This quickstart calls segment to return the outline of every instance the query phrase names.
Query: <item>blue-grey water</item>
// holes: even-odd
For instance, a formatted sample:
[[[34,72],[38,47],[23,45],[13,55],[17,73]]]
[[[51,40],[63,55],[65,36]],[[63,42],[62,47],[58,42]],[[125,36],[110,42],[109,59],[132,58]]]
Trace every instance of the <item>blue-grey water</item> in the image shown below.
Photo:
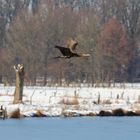
[[[90,117],[84,117],[80,118],[76,117],[78,118],[38,118],[14,119],[0,120],[0,140],[139,140],[140,138],[140,117]]]

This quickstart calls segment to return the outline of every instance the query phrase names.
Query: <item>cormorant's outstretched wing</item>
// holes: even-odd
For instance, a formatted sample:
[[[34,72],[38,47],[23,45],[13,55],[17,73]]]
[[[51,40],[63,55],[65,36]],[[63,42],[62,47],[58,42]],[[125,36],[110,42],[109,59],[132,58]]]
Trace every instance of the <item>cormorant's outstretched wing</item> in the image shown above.
[[[78,44],[76,41],[75,43],[74,43],[70,45],[69,44],[69,48],[73,51],[75,51],[76,47]]]
[[[69,41],[68,39],[67,46],[70,50],[71,52],[76,53],[75,51],[76,47],[78,44],[79,43],[75,40],[71,38]]]
[[[71,56],[72,53],[70,49],[65,47],[57,46],[54,47],[58,49],[59,49],[61,53],[65,56]]]

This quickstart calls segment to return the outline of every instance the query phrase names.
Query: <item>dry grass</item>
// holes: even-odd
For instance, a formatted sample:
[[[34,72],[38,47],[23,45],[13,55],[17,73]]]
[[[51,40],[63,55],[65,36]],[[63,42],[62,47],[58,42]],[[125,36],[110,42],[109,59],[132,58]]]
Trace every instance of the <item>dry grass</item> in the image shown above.
[[[82,117],[83,116],[87,116],[91,117],[96,116],[96,114],[92,112],[89,113],[85,114],[82,114],[81,112],[80,116]]]
[[[78,105],[79,103],[78,99],[76,98],[78,97],[66,97],[68,98],[63,98],[60,102],[61,104],[68,105]]]
[[[120,109],[116,109],[112,111],[114,117],[115,116],[126,116],[126,113],[123,109],[119,108]]]
[[[102,104],[112,104],[112,102],[108,99],[104,100],[103,99]]]
[[[137,110],[133,112],[137,115],[135,116],[140,116],[140,110]]]
[[[139,110],[137,111],[127,111],[120,108],[116,109],[111,111],[113,112],[107,111],[105,111],[103,110],[99,112],[98,116],[140,116],[140,111]]]
[[[64,111],[63,113],[62,111],[62,116],[67,117],[76,117],[77,116],[76,112],[70,112]]]
[[[112,112],[108,111],[101,110],[98,115],[99,116],[113,116]]]
[[[9,118],[20,118],[21,117],[20,113],[20,109],[19,108],[17,109],[12,112],[11,113],[9,116]]]
[[[34,117],[45,117],[45,116],[42,112],[41,110],[37,110],[37,111],[34,115]]]

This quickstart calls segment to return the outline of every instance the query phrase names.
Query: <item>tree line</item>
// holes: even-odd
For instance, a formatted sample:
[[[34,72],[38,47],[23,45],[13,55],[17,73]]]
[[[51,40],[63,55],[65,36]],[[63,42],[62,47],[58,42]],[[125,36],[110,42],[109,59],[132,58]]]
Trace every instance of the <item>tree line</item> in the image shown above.
[[[96,84],[100,83],[131,82],[135,82],[140,80],[140,25],[140,0],[4,0],[6,1],[0,0],[0,82],[8,83],[12,84],[15,79],[13,65],[20,63],[24,64],[25,68],[25,82],[28,84],[35,85],[41,80],[42,85],[51,84],[57,84],[61,85],[65,83],[67,85],[74,83],[85,83]],[[74,37],[78,42],[77,51],[90,53],[90,58],[86,59],[77,58],[67,59],[53,59],[53,57],[58,55],[59,51],[54,48],[55,45],[65,45],[69,37]]]

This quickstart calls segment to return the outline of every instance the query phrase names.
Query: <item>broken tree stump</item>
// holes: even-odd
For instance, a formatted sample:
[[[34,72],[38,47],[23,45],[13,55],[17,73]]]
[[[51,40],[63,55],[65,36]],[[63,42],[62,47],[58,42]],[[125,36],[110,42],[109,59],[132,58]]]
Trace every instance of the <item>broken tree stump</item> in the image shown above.
[[[16,65],[18,66],[14,66],[14,67],[16,74],[16,82],[15,87],[16,85],[14,95],[14,99],[13,103],[15,104],[23,102],[22,101],[23,92],[24,78],[24,66],[21,64]]]

